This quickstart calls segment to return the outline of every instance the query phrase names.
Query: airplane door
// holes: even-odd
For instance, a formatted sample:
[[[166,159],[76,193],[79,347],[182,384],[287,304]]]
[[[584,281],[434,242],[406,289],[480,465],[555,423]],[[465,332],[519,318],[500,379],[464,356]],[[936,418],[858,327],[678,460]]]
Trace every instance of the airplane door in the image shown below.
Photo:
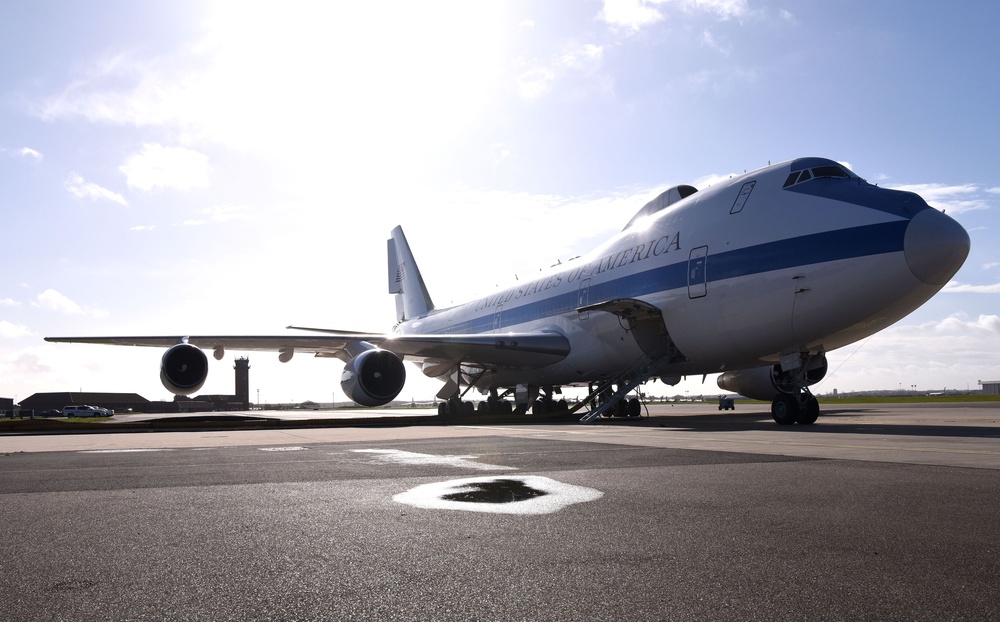
[[[689,298],[693,299],[703,297],[707,295],[707,264],[708,246],[701,246],[691,250],[689,257],[688,272],[688,286]]]
[[[587,305],[589,300],[589,290],[591,279],[588,278],[581,281],[578,297],[578,308],[582,307]],[[589,311],[583,311],[579,313],[579,320],[585,320],[589,318]]]
[[[502,327],[501,321],[502,305],[498,305],[495,310],[494,314],[493,331],[500,331]]]

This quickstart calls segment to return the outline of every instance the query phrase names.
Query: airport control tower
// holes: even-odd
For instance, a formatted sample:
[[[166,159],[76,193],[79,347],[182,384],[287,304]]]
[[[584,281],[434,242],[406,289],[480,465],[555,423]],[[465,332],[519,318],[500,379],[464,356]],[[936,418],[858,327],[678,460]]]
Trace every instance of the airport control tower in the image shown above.
[[[242,357],[235,360],[235,398],[237,402],[241,404],[240,408],[245,410],[250,408],[249,371],[249,358]]]

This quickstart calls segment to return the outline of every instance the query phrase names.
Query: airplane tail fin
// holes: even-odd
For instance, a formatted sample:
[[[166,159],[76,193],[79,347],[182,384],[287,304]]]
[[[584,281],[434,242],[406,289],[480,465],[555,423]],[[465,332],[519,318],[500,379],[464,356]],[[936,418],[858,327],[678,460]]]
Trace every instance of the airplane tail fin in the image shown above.
[[[401,322],[425,315],[435,309],[401,227],[397,226],[391,233],[391,238],[387,241],[388,259],[388,292],[396,295],[397,320]]]

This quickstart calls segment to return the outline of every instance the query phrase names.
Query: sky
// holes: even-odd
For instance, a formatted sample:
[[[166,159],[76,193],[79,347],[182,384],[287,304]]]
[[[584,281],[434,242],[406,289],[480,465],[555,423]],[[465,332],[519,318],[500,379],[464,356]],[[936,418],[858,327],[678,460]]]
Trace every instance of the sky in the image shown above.
[[[913,314],[863,342],[829,353],[830,373],[815,391],[976,389],[978,380],[1000,380],[1000,212],[1000,124],[995,121],[1000,4],[985,1],[964,3],[887,1],[689,0],[362,2],[62,1],[3,4],[0,16],[0,396],[20,398],[47,391],[134,391],[150,399],[172,398],[159,382],[157,349],[46,343],[44,336],[283,334],[288,324],[382,333],[395,323],[394,303],[386,291],[385,241],[394,225],[402,225],[436,305],[459,303],[586,251],[619,230],[644,203],[667,187],[682,183],[703,187],[723,177],[804,155],[834,158],[875,184],[915,191],[969,230],[973,249],[952,283]],[[271,353],[251,353],[251,396],[267,403],[342,400],[339,361],[300,355],[283,364]],[[232,393],[234,352],[213,365],[203,393]],[[430,400],[440,385],[410,367],[401,399]],[[711,376],[648,389],[653,394],[719,393]]]

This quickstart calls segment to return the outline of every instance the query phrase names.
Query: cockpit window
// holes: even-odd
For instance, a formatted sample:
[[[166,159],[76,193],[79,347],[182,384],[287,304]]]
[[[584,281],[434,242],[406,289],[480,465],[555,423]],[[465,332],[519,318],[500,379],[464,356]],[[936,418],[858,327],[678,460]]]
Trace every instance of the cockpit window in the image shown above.
[[[849,177],[848,173],[842,168],[838,166],[825,166],[811,169],[815,177],[840,177],[845,178]]]
[[[801,172],[795,172],[791,173],[784,183],[783,188],[784,188],[813,179],[824,178],[850,178],[854,176],[843,167],[836,165],[824,165],[802,170]]]

